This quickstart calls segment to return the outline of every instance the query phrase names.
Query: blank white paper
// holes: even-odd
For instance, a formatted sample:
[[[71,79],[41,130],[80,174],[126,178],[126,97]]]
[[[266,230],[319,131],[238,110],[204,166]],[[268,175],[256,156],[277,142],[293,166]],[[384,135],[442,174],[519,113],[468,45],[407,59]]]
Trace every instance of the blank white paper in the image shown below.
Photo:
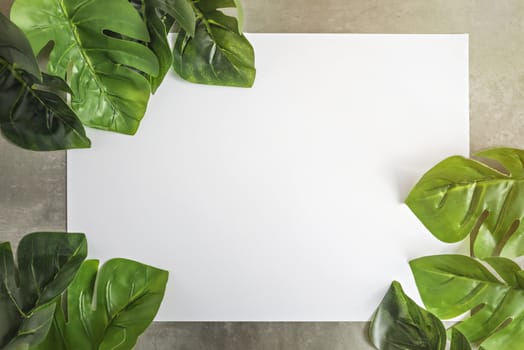
[[[368,321],[392,280],[399,280],[410,295],[419,301],[407,261],[413,258],[455,251],[459,248],[436,241],[402,202],[421,175],[441,159],[454,154],[468,155],[468,35],[388,35],[250,34],[256,52],[257,80],[252,90],[189,84],[170,74],[152,98],[139,132],[133,137],[91,130],[92,149],[68,151],[68,231],[87,233],[90,256],[104,261],[114,257],[127,257],[171,271],[166,295],[156,320],[171,321]]]

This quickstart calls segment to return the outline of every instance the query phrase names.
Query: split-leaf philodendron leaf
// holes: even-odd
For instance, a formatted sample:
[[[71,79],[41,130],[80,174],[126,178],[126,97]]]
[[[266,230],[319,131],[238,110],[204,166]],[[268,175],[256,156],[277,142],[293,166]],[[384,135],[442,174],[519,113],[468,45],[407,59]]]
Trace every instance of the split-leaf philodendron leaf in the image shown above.
[[[137,12],[127,0],[95,0],[87,1],[65,0],[16,0],[10,13],[13,19],[25,32],[35,53],[39,53],[49,42],[54,43],[49,58],[48,69],[50,73],[67,79],[72,89],[71,105],[84,124],[92,127],[134,135],[145,112],[151,91],[147,76],[157,76],[159,72],[158,60],[153,52],[144,44],[150,41],[148,30]]]
[[[27,235],[20,242],[17,252],[17,264],[15,265],[9,242],[0,244],[0,348],[4,350],[15,350],[33,347],[45,338],[52,321],[57,297],[63,293],[79,269],[87,254],[87,243],[83,234],[51,233],[42,232]]]
[[[197,83],[245,87],[252,86],[255,78],[254,53],[252,46],[239,29],[239,23],[236,18],[224,14],[219,8],[237,8],[237,1],[231,0],[201,0],[191,2],[197,18],[195,34],[191,35],[182,28],[178,34],[173,51],[174,59],[174,69],[181,77],[189,81]]]
[[[21,30],[0,13],[0,128],[4,136],[12,142],[26,149],[47,151],[53,150],[90,147],[90,142],[79,119],[58,94],[69,87],[60,78],[47,75],[42,75],[29,43]]]
[[[470,344],[466,337],[459,331],[457,329],[453,328],[452,327],[451,331],[450,350],[470,350],[472,349]]]
[[[444,242],[458,242],[471,233],[472,253],[478,257],[498,255],[513,257],[524,255],[524,225],[520,223],[524,216],[524,202],[521,198],[524,194],[524,151],[506,148],[502,148],[480,152],[474,155],[478,160],[455,156],[444,160],[428,171],[416,185],[406,199],[406,203],[433,235]]]
[[[410,262],[417,286],[423,301],[428,310],[442,319],[450,319],[472,311],[471,315],[455,326],[470,342],[480,342],[480,349],[487,350],[521,350],[524,343],[524,273],[512,260],[500,257],[487,258],[483,260],[499,275],[497,277],[480,262],[470,257],[459,255],[441,255],[419,258]]]
[[[66,311],[58,304],[51,329],[47,338],[36,350],[67,350],[86,349],[109,350],[125,350],[132,349],[136,342],[138,337],[153,320],[163,298],[169,272],[129,260],[123,259],[112,259],[107,262],[99,269],[99,262],[95,260],[89,260],[84,262],[77,275],[69,287],[65,299]]]
[[[172,66],[173,58],[171,48],[168,41],[167,34],[174,21],[170,18],[164,19],[163,11],[159,9],[156,5],[157,0],[130,0],[130,1],[138,11],[142,19],[146,25],[150,36],[150,40],[148,46],[155,54],[158,60],[159,66],[159,73],[155,76],[148,76],[153,94],[159,88],[165,76]]]
[[[167,14],[172,17],[185,32],[191,36],[194,36],[195,32],[196,22],[196,15],[193,9],[191,0],[150,0],[153,6],[154,6]]]
[[[420,307],[404,293],[400,284],[395,281],[392,284],[375,313],[371,322],[369,333],[369,337],[373,345],[380,350],[395,350],[406,349],[429,350],[444,350],[446,345],[446,332],[444,326],[438,318]]]

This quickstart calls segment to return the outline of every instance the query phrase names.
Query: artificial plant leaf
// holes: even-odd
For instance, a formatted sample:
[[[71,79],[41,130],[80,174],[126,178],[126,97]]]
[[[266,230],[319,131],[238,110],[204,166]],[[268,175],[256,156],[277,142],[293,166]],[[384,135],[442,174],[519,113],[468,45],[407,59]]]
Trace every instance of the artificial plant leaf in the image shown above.
[[[197,83],[244,87],[251,87],[254,82],[256,71],[254,65],[254,51],[250,43],[240,31],[238,21],[234,17],[228,16],[218,10],[226,5],[230,7],[236,3],[232,1],[201,0],[192,4],[197,16],[197,23],[194,37],[182,29],[177,36],[173,52],[174,58],[174,70],[184,79]]]
[[[58,308],[50,334],[50,337],[39,346],[37,350],[56,350],[55,344],[60,343],[60,350],[88,349],[109,350],[117,350],[132,349],[136,342],[138,337],[153,320],[163,298],[169,272],[129,260],[123,259],[112,259],[107,262],[98,270],[99,262],[95,260],[87,260],[82,266],[76,277],[69,287],[67,295],[67,318],[62,309]]]
[[[206,12],[213,11],[217,9],[232,9],[232,8],[236,9],[236,15],[238,22],[238,29],[239,33],[243,31],[244,17],[243,9],[242,4],[240,0],[205,0],[199,2],[199,7],[202,11]]]
[[[55,309],[55,303],[49,303],[41,306],[32,311],[31,314],[24,318],[19,327],[16,334],[7,345],[1,348],[3,350],[12,350],[31,349],[38,345],[42,340],[46,338],[52,322]]]
[[[405,202],[433,235],[444,242],[458,242],[471,233],[472,253],[480,258],[500,254],[507,257],[516,257],[524,254],[524,225],[520,225],[524,214],[524,201],[520,199],[524,196],[524,151],[516,149],[500,148],[481,152],[474,155],[482,160],[468,159],[457,155],[444,160],[428,171],[414,187]],[[498,170],[490,164],[497,162],[504,170]]]
[[[451,328],[451,333],[450,350],[471,350],[471,346],[467,339],[461,332],[454,328]]]
[[[157,76],[159,72],[158,62],[155,55],[143,42],[149,42],[148,30],[137,12],[127,0],[95,0],[87,1],[65,0],[17,0],[12,7],[11,15],[15,22],[25,31],[36,54],[50,41],[54,42],[54,46],[50,53],[48,69],[51,74],[67,79],[72,89],[71,105],[84,124],[92,127],[134,135],[145,112],[151,91],[147,76]]]
[[[64,80],[59,77],[54,76],[46,73],[42,73],[44,87],[48,87],[57,91],[65,92],[66,93],[71,94],[73,93],[71,89]]]
[[[37,344],[45,337],[50,326],[55,308],[55,300],[67,287],[73,278],[87,254],[87,244],[83,234],[38,232],[27,235],[20,241],[17,253],[17,267],[15,265],[9,242],[0,244],[0,348],[15,349]]]
[[[196,15],[193,9],[192,5],[191,0],[151,0],[154,7],[155,7],[163,11],[173,18],[183,30],[191,36],[194,36],[195,32],[196,22]]]
[[[394,281],[376,311],[371,322],[369,333],[369,337],[372,343],[377,349],[384,350],[397,350],[406,349],[429,350],[444,350],[446,345],[446,332],[444,327],[440,320],[430,313],[420,307],[404,293],[401,286],[398,282]]]
[[[480,341],[480,349],[489,350],[520,350],[524,341],[524,289],[520,286],[514,286],[500,280],[478,261],[470,257],[459,255],[441,255],[425,257],[413,260],[410,264],[419,291],[423,301],[429,311],[442,319],[449,319],[475,311],[454,327],[459,331],[472,343]],[[488,259],[488,264],[495,269]],[[521,269],[516,274],[523,274]]]
[[[155,3],[161,0],[129,0],[135,5],[147,27],[150,36],[150,40],[148,46],[154,53],[158,59],[159,67],[159,71],[156,76],[150,75],[148,77],[151,87],[153,94],[161,84],[165,76],[171,67],[173,62],[173,55],[168,40],[167,35],[169,28],[166,27],[166,23],[162,19],[162,14],[155,5]],[[171,27],[172,22],[167,19],[168,26]]]
[[[29,43],[20,29],[19,29],[5,17],[0,13],[0,75],[0,128],[7,139],[19,146],[27,149],[45,151],[74,148],[90,147],[90,142],[79,119],[55,91],[59,85],[62,91],[68,85],[58,78],[41,74]]]
[[[0,38],[0,57],[11,65],[14,69],[18,69],[26,72],[31,75],[37,80],[41,80],[41,73],[36,59],[32,52],[30,44],[22,31],[6,17],[0,12],[0,31],[2,35]]]

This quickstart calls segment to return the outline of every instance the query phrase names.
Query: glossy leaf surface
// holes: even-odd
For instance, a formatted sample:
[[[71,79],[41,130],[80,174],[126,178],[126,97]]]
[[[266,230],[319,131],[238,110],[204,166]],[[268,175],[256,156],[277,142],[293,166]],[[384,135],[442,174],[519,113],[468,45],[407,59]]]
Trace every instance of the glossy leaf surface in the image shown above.
[[[370,326],[369,337],[372,343],[377,349],[384,350],[401,350],[406,349],[429,350],[444,350],[446,345],[446,331],[440,320],[430,313],[420,307],[403,292],[401,285],[397,282],[393,282],[375,313]]]
[[[87,245],[84,235],[80,234],[52,233],[34,233],[24,237],[20,242],[17,253],[17,265],[15,265],[9,242],[0,244],[0,349],[21,349],[37,344],[44,339],[49,329],[55,309],[55,300],[66,289],[81,265],[87,254]]]
[[[154,7],[155,7],[166,13],[173,18],[184,31],[191,36],[194,36],[195,32],[196,22],[196,15],[193,9],[191,0],[151,0]]]
[[[496,276],[478,261],[470,257],[459,255],[441,255],[419,258],[410,262],[411,267],[415,280],[423,301],[430,312],[443,319],[450,319],[474,311],[455,327],[459,331],[471,342],[481,341],[481,349],[488,350],[520,350],[524,341],[524,290],[521,284],[515,281],[522,280],[524,273],[520,268],[516,271],[514,262],[505,258],[491,258],[485,260],[500,276]]]
[[[5,17],[0,14],[0,77],[0,128],[5,137],[15,144],[26,149],[45,151],[64,149],[90,147],[90,141],[86,136],[82,124],[76,115],[66,104],[58,94],[67,88],[67,84],[60,78],[41,74],[29,43],[20,29],[19,29]]]
[[[155,76],[147,76],[151,85],[151,89],[153,93],[159,88],[165,76],[172,66],[173,58],[171,48],[168,41],[167,35],[169,28],[165,27],[167,21],[167,26],[171,27],[172,21],[168,19],[163,19],[163,12],[158,10],[155,4],[160,0],[130,0],[139,13],[147,28],[151,39],[147,45],[157,57],[159,65],[159,73]]]
[[[239,23],[236,18],[226,15],[218,9],[225,8],[231,8],[236,6],[236,2],[227,0],[203,0],[191,3],[197,18],[195,34],[191,35],[182,29],[177,36],[174,48],[174,69],[181,77],[189,81],[197,83],[245,87],[249,87],[253,85],[255,77],[254,56],[254,50],[249,42],[239,29]]]
[[[67,319],[61,307],[57,309],[49,336],[37,349],[41,350],[66,350],[80,349],[117,350],[132,349],[136,342],[138,337],[154,319],[164,295],[168,275],[167,271],[160,270],[134,261],[122,259],[112,259],[107,262],[98,270],[99,261],[89,260],[84,263],[76,277],[69,287],[67,295]]]
[[[157,76],[159,72],[158,62],[154,53],[144,44],[150,40],[148,31],[137,12],[127,0],[93,0],[87,1],[65,0],[17,0],[12,7],[11,14],[15,22],[25,31],[36,54],[49,42],[54,43],[49,59],[48,71],[52,74],[67,79],[73,92],[70,104],[84,124],[92,127],[134,135],[145,112],[151,89],[147,76]]]
[[[500,254],[509,258],[524,255],[524,227],[521,223],[524,213],[524,151],[506,148],[502,148],[481,152],[474,155],[484,161],[469,159],[458,156],[451,157],[441,162],[426,173],[413,189],[406,200],[407,204],[424,225],[439,239],[446,242],[458,242],[471,233],[472,251],[477,257],[485,257]],[[504,169],[497,170],[491,163],[496,163]]]

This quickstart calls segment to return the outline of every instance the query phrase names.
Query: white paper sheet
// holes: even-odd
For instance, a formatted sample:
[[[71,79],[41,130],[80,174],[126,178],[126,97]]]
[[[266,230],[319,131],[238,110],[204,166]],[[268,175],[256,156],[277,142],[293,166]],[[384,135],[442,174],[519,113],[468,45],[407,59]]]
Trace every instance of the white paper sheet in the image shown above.
[[[131,137],[89,130],[93,149],[68,151],[68,230],[88,234],[90,256],[106,260],[113,257],[127,257],[170,270],[168,289],[157,320],[194,321],[367,321],[393,279],[401,281],[412,296],[417,295],[407,262],[411,258],[457,250],[434,239],[402,203],[412,184],[435,163],[452,154],[468,155],[468,35],[375,35],[257,34],[248,36],[255,47],[258,73],[254,89],[213,87],[184,83],[170,74],[152,100],[137,136]]]

